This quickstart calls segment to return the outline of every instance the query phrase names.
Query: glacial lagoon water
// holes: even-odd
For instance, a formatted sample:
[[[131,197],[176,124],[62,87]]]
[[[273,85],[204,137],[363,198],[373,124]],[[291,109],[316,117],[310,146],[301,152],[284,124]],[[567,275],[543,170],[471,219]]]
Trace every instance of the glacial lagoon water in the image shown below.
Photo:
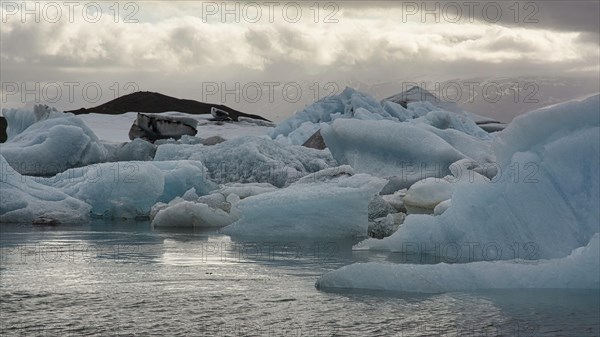
[[[0,335],[5,336],[114,336],[364,336],[598,336],[600,332],[600,292],[593,290],[507,290],[449,293],[429,295],[348,291],[328,292],[315,289],[315,281],[323,273],[357,261],[400,261],[399,257],[381,253],[351,251],[353,242],[272,240],[265,242],[232,239],[215,231],[170,231],[152,229],[148,222],[108,222],[97,220],[88,225],[75,227],[37,227],[3,224],[0,228],[1,263],[0,268]]]

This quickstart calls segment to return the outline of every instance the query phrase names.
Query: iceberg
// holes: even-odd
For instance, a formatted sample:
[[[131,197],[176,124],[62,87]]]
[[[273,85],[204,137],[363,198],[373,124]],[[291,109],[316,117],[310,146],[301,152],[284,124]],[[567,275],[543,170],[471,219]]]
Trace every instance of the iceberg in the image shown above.
[[[392,194],[382,195],[382,198],[391,206],[398,212],[401,212],[406,213],[407,211],[404,205],[403,199],[406,194],[407,190],[405,189],[400,189],[402,190],[398,190]]]
[[[384,110],[391,116],[397,119],[398,121],[403,122],[407,120],[412,119],[418,117],[414,113],[401,105],[394,102],[388,101],[383,101],[382,104]]]
[[[416,126],[428,131],[438,136],[448,143],[467,158],[468,158],[482,166],[486,166],[495,162],[495,158],[491,149],[492,143],[492,139],[482,139],[464,132],[451,128],[442,129],[423,123],[419,123],[411,122]]]
[[[397,212],[395,208],[391,205],[386,202],[384,198],[379,195],[375,195],[371,200],[368,206],[368,220],[373,221],[379,218],[385,218],[389,214]]]
[[[517,118],[494,139],[493,148],[498,161],[498,173],[490,180],[476,174],[474,179],[462,179],[454,188],[450,205],[440,216],[420,215],[409,215],[396,233],[382,240],[366,240],[357,245],[355,249],[402,251],[403,244],[409,242],[430,246],[453,244],[475,244],[473,260],[485,260],[485,247],[493,244],[498,259],[503,260],[526,254],[545,259],[566,257],[573,249],[583,246],[589,242],[592,236],[600,231],[600,160],[598,154],[600,150],[600,110],[599,95],[584,100],[566,103],[530,112]]]
[[[121,162],[96,164],[84,167],[70,169],[53,177],[38,179],[41,184],[57,189],[92,206],[92,215],[119,218],[133,218],[143,216],[148,216],[151,207],[158,202],[169,202],[192,188],[200,195],[207,194],[211,191],[217,189],[217,185],[207,179],[206,170],[200,162],[183,160],[182,161],[148,162]]]
[[[102,142],[108,152],[107,161],[111,162],[126,161],[153,161],[157,146],[140,138],[136,138],[130,142],[124,143],[116,143]]]
[[[341,94],[323,99],[305,108],[280,124],[270,132],[270,136],[281,143],[297,145],[314,143],[307,141],[317,134],[325,140],[323,146],[308,145],[312,147],[330,147],[327,141],[333,142],[331,132],[329,139],[325,139],[324,133],[340,126],[349,119],[354,120],[353,129],[345,135],[349,138],[356,129],[363,127],[368,129],[359,137],[362,148],[353,147],[356,142],[348,145],[348,151],[358,153],[363,158],[367,157],[365,146],[375,151],[381,147],[382,142],[393,140],[396,146],[401,142],[410,146],[417,152],[421,150],[429,150],[433,147],[417,148],[415,142],[406,142],[415,137],[426,138],[425,132],[411,131],[405,135],[408,130],[419,128],[437,135],[458,151],[462,156],[483,163],[493,162],[495,158],[490,155],[491,142],[494,137],[479,127],[472,118],[474,116],[459,109],[448,111],[427,101],[417,101],[409,103],[406,107],[390,101],[377,102],[373,97],[347,87]],[[339,147],[340,143],[346,144],[347,138],[333,144],[332,153],[340,164],[348,164],[347,158],[343,158]],[[384,134],[379,133],[383,125],[390,125]],[[397,163],[392,161],[386,165],[398,167]],[[382,156],[394,157],[394,153],[387,153]],[[379,174],[370,170],[363,173]],[[379,124],[367,123],[379,120]],[[420,177],[409,181],[413,182],[424,177]]]
[[[447,199],[437,204],[433,210],[433,214],[436,215],[440,215],[444,213],[451,205],[451,199]]]
[[[300,146],[286,145],[268,138],[245,136],[226,141],[212,146],[196,145],[183,145],[165,144],[158,147],[154,160],[158,161],[187,159],[200,161],[207,167],[211,180],[221,184],[234,182],[243,183],[269,183],[277,187],[283,187],[310,173],[316,172],[325,168],[337,166],[328,150],[318,150]]]
[[[337,95],[326,97],[312,104],[297,112],[291,117],[277,125],[270,133],[271,138],[276,139],[280,136],[287,137],[299,128],[303,130],[301,134],[305,137],[293,137],[295,144],[301,144],[307,140],[318,128],[311,127],[310,124],[328,123],[340,117],[352,118],[358,109],[362,109],[359,114],[364,118],[368,118],[373,119],[378,118],[368,115],[375,114],[379,115],[383,118],[392,118],[392,116],[381,105],[371,96],[348,87],[346,87],[344,91]],[[309,128],[313,128],[312,132],[306,132]]]
[[[412,185],[408,190],[403,199],[403,203],[409,214],[432,214],[437,205],[446,200],[451,199],[453,190],[453,186],[452,183],[444,179],[432,178],[427,178]]]
[[[187,191],[181,198],[177,197],[167,204],[160,202],[154,205],[150,213],[153,227],[182,227],[195,228],[224,227],[234,222],[239,219],[239,211],[235,206],[239,200],[252,196],[271,192],[277,190],[277,188],[267,183],[250,183],[246,184],[236,183],[231,183],[223,186],[209,195],[198,197],[195,187]]]
[[[313,135],[320,129],[321,123],[304,122],[297,128],[291,132],[286,136],[280,134],[274,139],[287,145],[302,145]]]
[[[152,221],[151,223],[153,227],[176,227],[199,228],[222,227],[226,226],[236,221],[239,217],[235,209],[229,213],[222,209],[214,207],[204,203],[191,201],[187,201],[182,198],[176,198],[167,204],[160,205],[152,213],[156,213],[151,216]]]
[[[68,113],[64,113],[46,105],[39,104],[34,106],[32,110],[26,108],[2,109],[2,115],[7,119],[7,139],[10,140],[37,122],[44,120],[55,118],[61,118],[75,115]]]
[[[586,246],[575,249],[567,257],[551,260],[527,261],[500,261],[490,262],[484,261],[461,264],[452,264],[442,263],[431,265],[376,263],[355,263],[327,273],[320,277],[316,283],[317,289],[363,289],[402,292],[427,293],[438,293],[458,291],[469,291],[485,289],[552,288],[600,289],[600,236],[596,233]]]
[[[397,230],[404,220],[406,215],[405,213],[391,213],[383,217],[375,219],[373,222],[369,222],[368,232],[368,236],[374,238],[380,239],[391,235]]]
[[[8,126],[8,141],[1,146],[0,152],[11,166],[20,173],[26,175],[51,176],[73,167],[77,167],[105,161],[109,153],[90,128],[79,117],[57,111],[46,106],[38,105],[33,110],[15,109],[3,110],[3,114],[7,118]]]
[[[226,184],[220,188],[217,192],[221,194],[226,198],[233,194],[237,195],[241,199],[260,194],[265,193],[272,192],[278,189],[278,188],[268,183],[229,183],[231,184]]]
[[[214,107],[211,107],[210,111],[212,116],[215,121],[230,121],[233,119],[229,116],[229,112],[225,111],[225,110]]]
[[[132,125],[128,134],[130,139],[132,140],[140,138],[153,142],[159,139],[179,139],[184,135],[191,136],[195,136],[197,132],[196,128],[198,121],[191,118],[168,116],[153,114],[147,114],[138,113],[136,119]]]
[[[324,169],[314,173],[309,174],[299,179],[295,184],[313,183],[320,182],[329,182],[340,177],[349,176],[354,176],[355,172],[350,165],[343,165],[341,166]]]
[[[40,178],[23,176],[12,168],[2,155],[0,155],[0,223],[34,223],[44,219],[60,223],[84,223],[88,221],[91,206],[83,201],[78,200],[55,188],[43,185],[37,182]]]
[[[493,139],[493,136],[483,130],[471,119],[464,113],[446,111],[434,108],[422,117],[417,118],[411,121],[413,124],[421,123],[430,125],[440,130],[453,129],[482,140],[488,140]],[[419,103],[413,103],[413,105],[417,105]]]
[[[386,121],[370,121],[351,119],[337,119],[330,125],[325,126],[321,129],[321,133],[334,158],[341,164],[351,165],[357,172],[370,174],[382,177],[399,176],[404,180],[415,182],[427,177],[443,177],[449,173],[449,165],[466,157],[443,139],[435,134],[420,127],[406,123],[401,123]]]
[[[364,174],[358,174],[350,177],[342,176],[326,181],[312,182],[308,180],[291,185],[287,188],[246,198],[235,205],[240,210],[240,219],[234,223],[222,229],[223,233],[231,236],[285,238],[344,238],[363,237],[367,236],[368,218],[368,205],[373,196],[378,193],[385,184],[386,180]]]

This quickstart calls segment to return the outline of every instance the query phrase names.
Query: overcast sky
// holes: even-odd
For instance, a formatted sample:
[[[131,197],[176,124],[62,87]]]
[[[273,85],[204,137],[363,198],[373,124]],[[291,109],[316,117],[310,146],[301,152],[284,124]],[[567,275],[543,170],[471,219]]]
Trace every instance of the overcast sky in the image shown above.
[[[584,91],[594,91],[599,73],[599,1],[456,1],[364,2],[354,1],[332,2],[266,2],[120,2],[29,2],[24,9],[21,2],[2,1],[1,45],[2,107],[15,107],[39,99],[65,109],[94,106],[135,89],[161,92],[178,97],[225,103],[234,107],[280,119],[304,104],[326,94],[333,85],[342,87],[350,83],[363,83],[368,91],[385,83],[385,92],[399,92],[403,82],[462,80],[485,78],[543,77],[580,79],[588,83]],[[301,100],[285,99],[284,104],[264,102],[271,87],[280,95],[286,84],[286,98],[297,87],[304,88]],[[222,96],[237,83],[244,91],[239,98],[232,94]],[[263,90],[259,102],[255,102],[257,89]],[[25,87],[30,90],[27,96],[19,92]]]

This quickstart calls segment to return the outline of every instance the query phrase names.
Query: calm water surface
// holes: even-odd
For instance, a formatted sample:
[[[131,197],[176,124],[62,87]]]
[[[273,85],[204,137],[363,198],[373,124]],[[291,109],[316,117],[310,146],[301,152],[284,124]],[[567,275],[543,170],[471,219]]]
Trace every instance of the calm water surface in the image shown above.
[[[237,241],[213,231],[175,231],[153,230],[147,222],[114,222],[94,221],[90,225],[78,227],[35,228],[30,226],[0,225],[1,260],[0,273],[1,336],[77,336],[81,335],[124,336],[162,336],[166,335],[199,336],[598,336],[600,320],[600,291],[531,290],[511,290],[423,295],[374,292],[325,292],[315,289],[314,282],[323,273],[357,261],[383,261],[392,259],[384,254],[351,251],[353,242],[311,241]]]

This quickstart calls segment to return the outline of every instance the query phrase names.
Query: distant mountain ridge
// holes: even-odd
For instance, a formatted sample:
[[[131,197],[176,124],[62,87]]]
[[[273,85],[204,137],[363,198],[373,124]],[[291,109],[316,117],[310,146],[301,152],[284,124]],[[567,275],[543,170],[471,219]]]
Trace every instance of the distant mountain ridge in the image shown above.
[[[488,117],[483,116],[464,110],[455,103],[442,100],[427,90],[418,86],[414,86],[409,89],[398,94],[394,95],[382,100],[382,104],[385,101],[390,101],[401,105],[406,108],[409,103],[414,102],[425,101],[430,103],[433,105],[445,110],[453,112],[460,112],[465,113],[471,117],[476,124],[486,131],[491,132],[499,131],[505,128],[506,124],[500,122]]]
[[[129,112],[158,113],[170,111],[174,111],[191,114],[211,114],[211,108],[214,107],[228,112],[232,120],[237,121],[239,117],[244,117],[269,121],[269,120],[261,116],[252,114],[247,114],[224,105],[206,103],[188,99],[180,99],[155,92],[139,91],[126,95],[122,96],[98,106],[90,108],[81,108],[77,110],[65,111],[77,114],[84,114],[93,113],[113,115]]]

